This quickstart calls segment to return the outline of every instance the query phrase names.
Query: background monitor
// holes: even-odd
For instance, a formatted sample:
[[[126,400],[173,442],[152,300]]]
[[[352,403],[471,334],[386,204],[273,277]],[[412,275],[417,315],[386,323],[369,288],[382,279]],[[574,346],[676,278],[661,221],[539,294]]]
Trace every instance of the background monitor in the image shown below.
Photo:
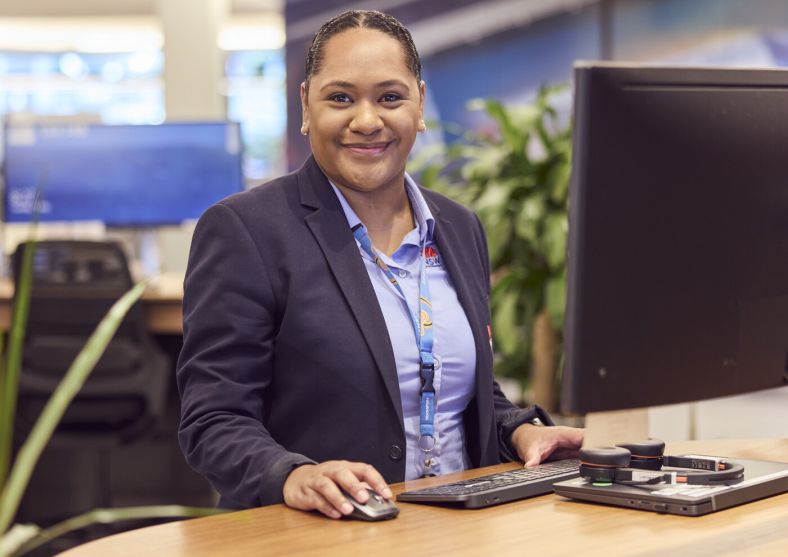
[[[788,71],[769,70],[667,68],[582,63],[575,66],[575,127],[570,209],[567,312],[565,324],[566,359],[563,380],[562,405],[565,411],[580,413],[668,404],[736,394],[784,385],[788,376],[788,99]]]
[[[41,222],[100,220],[108,226],[146,226],[174,224],[197,218],[212,204],[226,196],[243,189],[242,166],[242,147],[239,124],[215,121],[211,123],[169,123],[158,125],[6,125],[3,160],[5,184],[4,196],[6,222],[25,222],[30,220],[37,188],[42,188]]]

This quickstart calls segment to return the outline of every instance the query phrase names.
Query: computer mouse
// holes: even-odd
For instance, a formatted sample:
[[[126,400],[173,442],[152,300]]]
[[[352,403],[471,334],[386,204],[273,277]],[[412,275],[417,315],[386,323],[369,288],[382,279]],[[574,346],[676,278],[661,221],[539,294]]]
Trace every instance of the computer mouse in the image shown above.
[[[369,498],[366,503],[360,503],[345,491],[341,490],[348,502],[353,506],[353,510],[349,515],[345,515],[346,518],[350,518],[368,521],[374,521],[390,519],[395,517],[399,514],[399,509],[393,501],[386,499],[378,494],[374,490],[367,488]]]

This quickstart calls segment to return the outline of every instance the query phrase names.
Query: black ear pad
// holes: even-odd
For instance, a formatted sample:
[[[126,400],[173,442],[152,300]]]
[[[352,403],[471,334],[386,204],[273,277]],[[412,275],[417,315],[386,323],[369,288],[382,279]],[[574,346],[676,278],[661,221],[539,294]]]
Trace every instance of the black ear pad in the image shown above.
[[[631,452],[631,457],[629,465],[631,468],[651,470],[660,470],[663,465],[663,457],[665,446],[664,441],[651,439],[642,441],[620,444],[619,447],[627,449]]]
[[[583,448],[579,451],[580,467],[579,471],[581,476],[589,479],[595,481],[599,480],[613,482],[616,477],[616,473],[617,469],[627,467],[630,462],[631,451],[621,447],[602,447],[600,448]]]

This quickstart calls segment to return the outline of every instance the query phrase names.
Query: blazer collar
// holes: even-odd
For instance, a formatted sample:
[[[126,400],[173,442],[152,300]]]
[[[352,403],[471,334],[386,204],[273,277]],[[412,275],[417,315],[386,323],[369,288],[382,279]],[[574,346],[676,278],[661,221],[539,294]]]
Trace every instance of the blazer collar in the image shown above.
[[[488,303],[475,295],[469,281],[483,273],[475,252],[469,254],[469,247],[466,234],[460,234],[453,222],[440,214],[440,209],[431,197],[427,197],[427,202],[436,219],[435,234],[434,238],[448,273],[455,288],[459,301],[465,312],[473,335],[476,354],[475,395],[479,411],[478,420],[478,444],[470,443],[467,448],[472,461],[478,465],[482,460],[482,456],[490,450],[490,444],[498,440],[490,437],[488,425],[493,409],[483,401],[493,401],[493,387],[491,359],[485,356],[489,349],[489,339],[486,328],[487,316],[481,312],[482,305]]]
[[[398,377],[393,349],[380,306],[359,252],[357,245],[340,204],[327,179],[311,155],[304,165],[297,173],[301,204],[312,210],[304,217],[306,223],[327,260],[329,267],[355,318],[377,365],[404,433],[404,426]]]

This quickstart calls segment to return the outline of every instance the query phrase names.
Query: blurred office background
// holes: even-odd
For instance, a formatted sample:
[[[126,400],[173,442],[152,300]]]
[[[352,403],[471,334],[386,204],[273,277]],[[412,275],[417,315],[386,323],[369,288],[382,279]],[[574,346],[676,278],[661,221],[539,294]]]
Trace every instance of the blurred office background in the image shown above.
[[[465,110],[467,99],[490,96],[511,104],[531,98],[541,84],[569,82],[573,60],[594,59],[768,67],[788,64],[788,13],[780,0],[698,0],[690,3],[677,0],[377,0],[365,3],[340,0],[137,0],[57,2],[53,0],[5,0],[0,7],[0,114],[12,122],[35,118],[53,121],[116,124],[157,124],[166,121],[228,119],[240,123],[244,150],[244,175],[248,186],[298,167],[308,153],[308,144],[300,134],[298,87],[303,76],[304,53],[317,27],[330,16],[352,7],[376,8],[392,13],[410,27],[421,53],[428,87],[427,118],[469,126],[485,126],[482,115]],[[180,227],[164,227],[157,231],[161,271],[183,271],[189,229],[184,234]],[[451,140],[433,132],[426,141]]]
[[[238,121],[243,152],[243,183],[246,188],[298,167],[308,154],[308,144],[299,132],[301,121],[298,87],[303,77],[304,55],[315,31],[326,19],[349,8],[377,9],[393,14],[410,28],[421,54],[428,88],[427,119],[475,128],[491,125],[482,115],[466,111],[467,100],[486,96],[513,104],[531,99],[542,84],[570,82],[574,60],[596,59],[695,65],[788,67],[788,14],[784,0],[446,0],[174,0],[4,0],[0,5],[0,116],[5,127],[33,123],[76,126],[91,124],[155,125],[170,122]],[[786,436],[788,390],[653,410],[653,433],[671,439],[698,437]],[[127,477],[114,503],[138,502],[146,497],[176,503],[210,502],[212,497],[204,482],[185,473],[176,446],[177,398],[172,390],[169,410],[158,439],[133,456],[121,455],[115,473]],[[194,220],[151,226],[108,227],[100,223],[46,223],[41,234],[51,237],[117,238],[127,247],[135,277],[159,271],[177,277],[184,272]],[[16,223],[5,223],[2,229],[5,258],[2,272],[8,276],[8,257],[26,231]],[[127,480],[152,461],[160,467],[160,483]],[[174,360],[179,347],[178,335],[157,335],[164,351]],[[419,144],[453,140],[439,131],[431,131]],[[569,112],[572,100],[567,96],[561,107]]]

